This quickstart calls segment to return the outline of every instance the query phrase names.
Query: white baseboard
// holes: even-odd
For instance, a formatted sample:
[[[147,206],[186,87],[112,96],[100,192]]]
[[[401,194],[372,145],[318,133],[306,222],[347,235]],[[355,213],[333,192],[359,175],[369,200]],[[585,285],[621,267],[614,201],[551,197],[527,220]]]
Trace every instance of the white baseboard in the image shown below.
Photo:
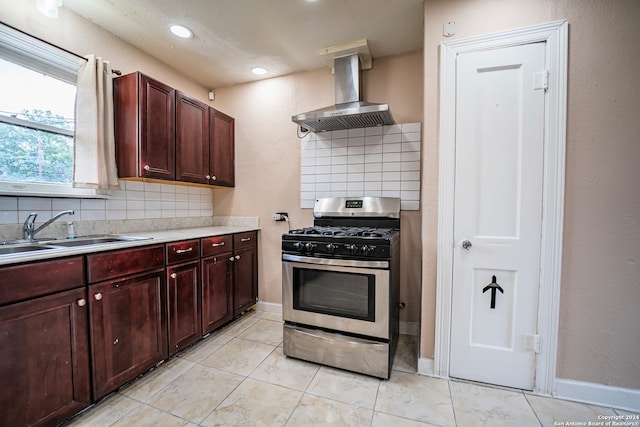
[[[419,375],[430,376],[436,376],[434,370],[434,361],[433,359],[423,358],[418,358],[418,362],[417,371]]]
[[[640,412],[640,390],[634,389],[630,389],[580,381],[558,378],[555,382],[555,388],[554,397],[597,405],[627,410],[636,412]]]
[[[256,310],[261,311],[272,313],[282,313],[282,304],[272,303],[259,301],[256,305]]]

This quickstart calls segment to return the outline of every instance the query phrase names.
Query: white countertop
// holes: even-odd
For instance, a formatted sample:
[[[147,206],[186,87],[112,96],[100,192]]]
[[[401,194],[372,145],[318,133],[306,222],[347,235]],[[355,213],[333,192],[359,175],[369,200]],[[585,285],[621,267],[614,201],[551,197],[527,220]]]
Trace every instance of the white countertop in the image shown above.
[[[62,247],[54,249],[3,255],[0,255],[0,265],[6,265],[22,263],[34,261],[73,256],[82,255],[93,253],[135,247],[185,240],[251,231],[259,230],[259,227],[241,226],[211,226],[205,227],[128,233],[121,234],[122,236],[147,238],[140,240],[129,240],[93,245],[69,247]]]

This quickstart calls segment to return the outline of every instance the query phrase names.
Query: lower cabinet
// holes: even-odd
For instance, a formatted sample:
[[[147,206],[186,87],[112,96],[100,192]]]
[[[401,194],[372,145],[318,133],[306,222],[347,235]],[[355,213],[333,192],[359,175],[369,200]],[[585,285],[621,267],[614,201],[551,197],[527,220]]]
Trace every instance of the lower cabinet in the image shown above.
[[[234,293],[234,316],[238,315],[257,303],[258,266],[257,255],[257,231],[234,234],[234,262],[233,271]]]
[[[199,240],[189,240],[191,241],[178,242],[167,244],[167,270],[168,337],[169,353],[171,355],[202,337],[201,312],[199,291],[200,277],[200,251]]]
[[[89,282],[99,281],[88,286],[89,293],[92,370],[94,399],[99,399],[168,357],[167,344],[164,254],[164,245],[146,247],[102,253],[87,256],[87,263]]]
[[[201,263],[202,273],[201,277],[202,301],[202,329],[203,335],[211,332],[233,318],[233,308],[232,304],[233,294],[233,279],[232,275],[233,265],[233,238],[229,235],[206,238],[202,239],[202,256]]]
[[[148,370],[171,355],[236,317],[257,302],[257,231],[152,245],[4,267],[0,267],[0,377],[5,385],[0,388],[0,426],[47,426],[56,425]]]
[[[74,258],[0,268],[0,293],[8,299],[13,291],[20,293],[30,289],[38,294],[55,287],[69,287],[76,288],[10,304],[0,307],[0,376],[3,384],[0,388],[0,426],[43,426],[56,425],[91,404],[90,387],[86,292],[84,286],[82,257]],[[60,273],[59,280],[51,280],[52,274]],[[41,265],[50,269],[40,269]]]

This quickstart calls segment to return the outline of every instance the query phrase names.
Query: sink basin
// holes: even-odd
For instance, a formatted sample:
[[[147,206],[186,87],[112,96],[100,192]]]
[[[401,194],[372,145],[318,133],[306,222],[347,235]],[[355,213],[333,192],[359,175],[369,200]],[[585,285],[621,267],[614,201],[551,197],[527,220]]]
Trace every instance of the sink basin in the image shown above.
[[[0,247],[0,255],[5,255],[22,253],[29,252],[47,250],[56,249],[50,246],[36,245],[26,245],[24,246],[12,246]]]
[[[145,240],[150,238],[133,237],[127,236],[98,236],[96,237],[83,237],[69,240],[65,240],[53,241],[47,242],[47,244],[60,247],[72,247],[94,245],[130,241]]]
[[[0,245],[0,256],[33,253],[48,250],[61,250],[65,248],[80,247],[122,242],[144,240],[151,239],[151,237],[139,237],[116,235],[97,235],[93,236],[85,236],[74,239],[64,239],[56,240],[44,239],[33,241],[17,240],[5,242]]]

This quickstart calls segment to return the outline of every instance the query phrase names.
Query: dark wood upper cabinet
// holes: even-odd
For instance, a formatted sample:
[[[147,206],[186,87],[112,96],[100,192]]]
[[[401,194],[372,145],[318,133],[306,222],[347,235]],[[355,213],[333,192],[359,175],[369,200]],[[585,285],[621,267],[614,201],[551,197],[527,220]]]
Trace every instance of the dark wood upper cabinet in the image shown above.
[[[223,186],[233,187],[235,183],[234,148],[235,143],[234,134],[235,119],[221,112],[214,109],[210,109],[210,151],[209,156],[211,184]]]
[[[114,78],[114,131],[116,143],[116,156],[119,176],[123,178],[133,177],[175,180],[176,176],[175,171],[175,117],[176,95],[174,89],[143,74],[138,72]]]
[[[205,104],[189,97],[178,91],[176,97],[177,116],[176,125],[176,180],[180,181],[209,184],[209,133],[209,107]]]
[[[146,178],[234,187],[234,118],[182,93],[137,71],[114,79],[114,117],[117,165],[119,178]]]

